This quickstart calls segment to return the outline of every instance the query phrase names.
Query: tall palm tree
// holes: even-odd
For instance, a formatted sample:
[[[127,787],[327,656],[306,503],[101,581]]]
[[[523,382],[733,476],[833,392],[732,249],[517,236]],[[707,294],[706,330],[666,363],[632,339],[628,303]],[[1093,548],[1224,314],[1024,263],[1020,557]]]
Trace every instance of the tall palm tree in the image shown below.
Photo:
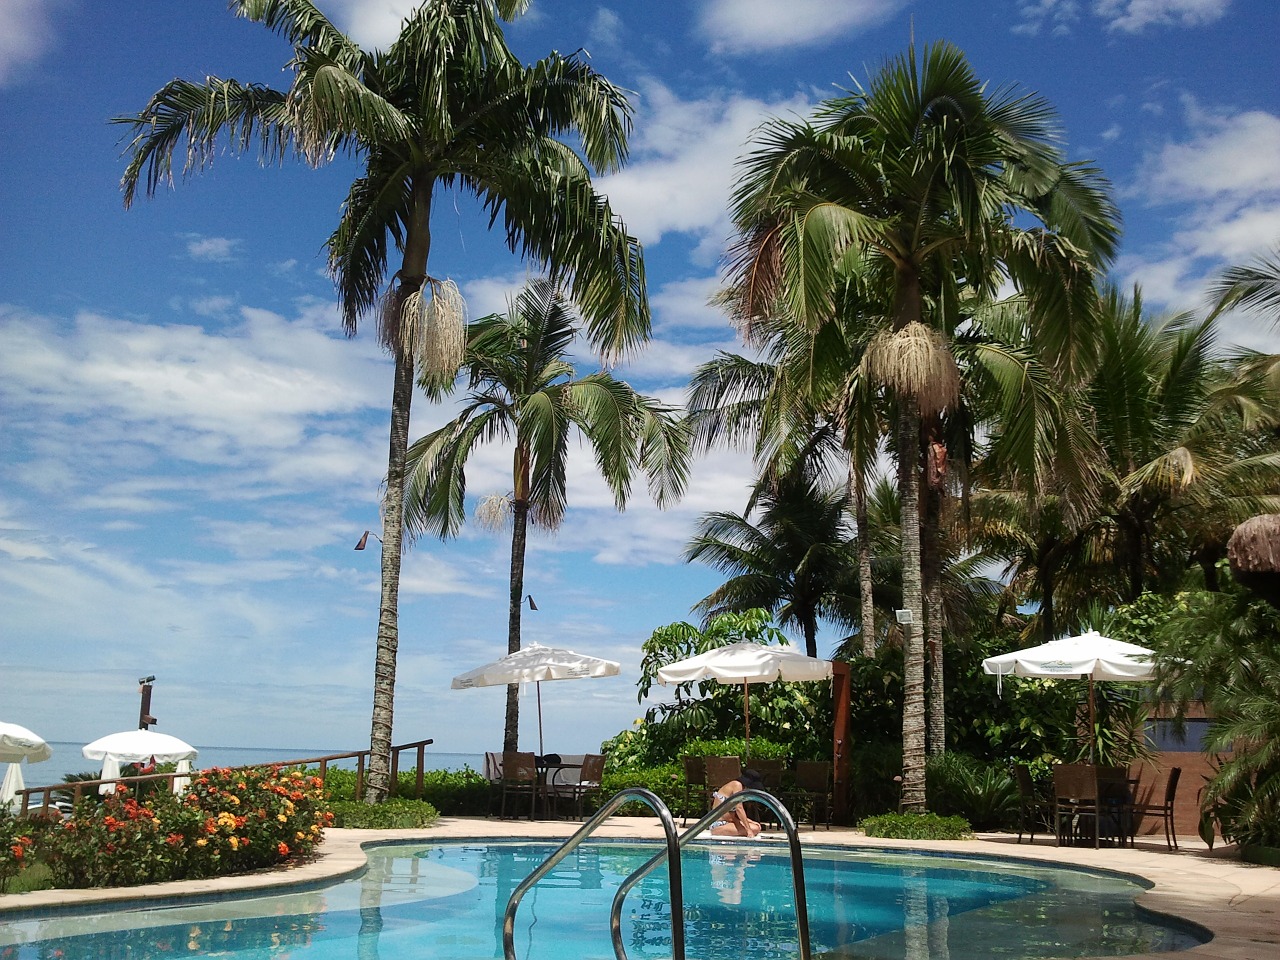
[[[1237,306],[1261,312],[1273,326],[1280,327],[1280,246],[1268,254],[1260,255],[1249,263],[1230,267],[1225,270],[1210,289],[1216,300],[1215,312]]]
[[[749,515],[718,511],[700,517],[695,535],[685,550],[685,560],[700,560],[732,576],[694,607],[709,619],[720,614],[762,608],[770,611],[780,624],[797,626],[804,638],[807,655],[817,657],[817,634],[819,617],[846,619],[855,587],[851,573],[855,548],[849,523],[847,493],[843,488],[823,490],[805,470],[798,468],[776,477],[765,477],[760,483],[755,523]]]
[[[868,348],[869,368],[897,400],[896,447],[904,534],[902,539],[904,603],[913,620],[905,660],[903,804],[911,810],[925,807],[925,722],[919,503],[923,418],[941,412],[956,399],[959,375],[944,332],[947,318],[956,318],[961,292],[988,301],[1008,277],[1030,301],[1036,321],[1030,332],[1041,356],[1065,377],[1078,378],[1089,368],[1094,270],[1114,253],[1118,218],[1100,175],[1089,165],[1064,162],[1051,109],[1043,100],[1006,89],[990,93],[958,49],[943,41],[890,61],[867,86],[822,104],[812,121],[774,121],[763,127],[734,194],[733,214],[738,233],[728,298],[745,326],[784,315],[814,330],[834,321],[839,278],[855,262],[881,297],[884,326]]]
[[[567,507],[567,466],[571,441],[576,433],[592,449],[599,472],[612,491],[617,509],[624,510],[636,469],[646,475],[654,502],[663,507],[682,493],[688,474],[689,452],[686,430],[676,413],[603,371],[579,377],[566,357],[577,333],[576,317],[555,283],[544,280],[531,283],[516,299],[507,314],[488,317],[470,324],[463,370],[469,384],[461,412],[453,421],[414,442],[408,450],[405,513],[407,530],[447,537],[456,533],[465,519],[466,469],[468,458],[479,445],[497,441],[513,445],[511,493],[484,501],[482,520],[512,522],[509,588],[509,653],[519,650],[528,524],[554,530],[563,521]],[[517,684],[508,687],[504,750],[517,750],[518,726]],[[430,396],[441,397],[451,384],[443,379],[426,377],[423,384]]]
[[[342,152],[359,158],[365,169],[351,187],[337,228],[326,243],[347,333],[354,334],[360,319],[377,312],[381,339],[395,360],[383,522],[381,581],[367,801],[378,802],[388,793],[398,627],[405,453],[415,369],[456,371],[464,346],[461,302],[455,285],[428,273],[432,210],[437,188],[459,188],[476,196],[503,227],[509,247],[567,278],[594,346],[617,356],[646,339],[650,327],[640,248],[591,184],[590,169],[614,170],[624,162],[631,114],[625,95],[577,57],[554,54],[527,67],[507,47],[499,21],[524,11],[530,0],[429,0],[408,15],[396,40],[383,52],[365,51],[336,28],[310,0],[230,0],[235,14],[263,24],[292,44],[292,83],[287,91],[211,76],[200,82],[174,80],[159,90],[139,114],[121,119],[134,133],[122,186],[127,207],[142,187],[149,196],[173,177],[173,153],[182,146],[184,175],[203,168],[223,148],[277,162],[294,153],[317,165]],[[392,244],[401,257],[385,290]],[[570,136],[583,155],[577,154],[559,138]]]

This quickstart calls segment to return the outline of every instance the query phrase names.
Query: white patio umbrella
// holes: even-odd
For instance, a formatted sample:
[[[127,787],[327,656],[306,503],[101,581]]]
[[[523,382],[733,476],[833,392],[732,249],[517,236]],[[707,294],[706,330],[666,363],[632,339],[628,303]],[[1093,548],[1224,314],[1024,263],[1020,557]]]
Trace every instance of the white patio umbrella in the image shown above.
[[[705,680],[715,680],[721,683],[742,683],[744,695],[745,742],[749,754],[749,684],[774,682],[779,679],[786,681],[814,681],[832,678],[833,668],[830,661],[810,657],[791,647],[765,645],[744,641],[739,641],[660,668],[657,675],[660,683],[665,685]]]
[[[983,659],[983,668],[986,673],[997,675],[998,688],[1004,676],[1080,679],[1087,679],[1091,754],[1096,713],[1094,693],[1095,680],[1141,682],[1154,680],[1154,651],[1134,644],[1109,638],[1091,630],[1081,635],[1057,639],[1029,648]]]
[[[48,743],[27,728],[12,723],[0,722],[0,762],[8,762],[8,767],[3,780],[0,784],[0,810],[14,805],[17,792],[25,788],[20,764],[25,758],[30,764],[51,758],[52,750]]]
[[[101,760],[103,764],[100,780],[113,780],[119,777],[121,763],[142,763],[154,758],[158,763],[177,762],[181,773],[190,770],[190,763],[198,754],[197,749],[176,737],[147,729],[134,729],[111,734],[94,741],[83,748],[81,753],[88,759]],[[108,784],[104,784],[98,788],[100,793],[107,793],[113,788]]]
[[[497,660],[452,678],[451,689],[467,689],[484,686],[507,685],[514,683],[534,682],[537,686],[539,737],[539,754],[544,753],[540,685],[542,681],[581,679],[614,676],[620,674],[620,663],[577,653],[571,650],[534,643]]]

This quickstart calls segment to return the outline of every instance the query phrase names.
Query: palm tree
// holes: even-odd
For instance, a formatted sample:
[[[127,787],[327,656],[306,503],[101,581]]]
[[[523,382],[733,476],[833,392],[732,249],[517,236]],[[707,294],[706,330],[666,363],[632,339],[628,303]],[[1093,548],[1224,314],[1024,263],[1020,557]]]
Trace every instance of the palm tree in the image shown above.
[[[753,523],[750,516],[721,511],[703,515],[685,553],[685,560],[700,560],[733,576],[695,606],[708,620],[722,613],[762,608],[770,611],[780,624],[799,627],[809,656],[818,657],[816,637],[819,617],[846,618],[854,585],[850,573],[855,549],[849,524],[847,496],[845,489],[822,490],[803,469],[796,468],[783,475],[763,478],[755,499],[759,522]]]
[[[1280,326],[1280,247],[1266,255],[1261,255],[1250,263],[1227,268],[1211,288],[1211,292],[1216,301],[1215,313],[1228,308],[1238,306],[1247,309],[1260,311],[1273,326]]]
[[[469,383],[461,413],[451,422],[416,441],[408,450],[405,510],[406,530],[411,534],[426,531],[444,538],[455,534],[465,520],[466,464],[472,452],[485,442],[504,441],[513,444],[511,493],[482,503],[482,520],[512,523],[509,593],[509,653],[519,651],[528,524],[555,530],[563,521],[567,507],[567,468],[570,443],[575,433],[587,442],[620,511],[625,507],[636,468],[647,476],[651,494],[661,508],[683,493],[690,458],[685,427],[672,409],[662,406],[604,371],[578,377],[566,357],[577,332],[575,316],[555,283],[544,280],[531,283],[515,300],[507,315],[487,317],[470,325],[464,371]],[[517,750],[518,716],[517,684],[508,687],[504,750]],[[432,397],[441,397],[450,385],[441,378],[424,378],[424,386]]]
[[[624,94],[575,56],[553,55],[526,67],[508,50],[499,21],[523,11],[530,0],[433,0],[421,4],[404,20],[398,37],[384,52],[366,52],[338,30],[309,0],[231,0],[233,12],[281,34],[293,47],[292,84],[286,92],[211,76],[201,83],[175,79],[157,92],[140,114],[119,120],[132,128],[131,157],[122,181],[127,207],[141,186],[149,196],[173,176],[173,153],[183,144],[184,175],[205,167],[222,148],[278,161],[293,153],[318,166],[342,152],[360,158],[365,168],[350,190],[337,228],[326,245],[348,335],[371,313],[378,313],[380,337],[395,360],[387,473],[383,503],[381,587],[366,801],[378,802],[388,793],[398,624],[405,456],[415,368],[452,375],[461,359],[465,341],[460,297],[452,282],[430,276],[431,216],[437,188],[460,188],[476,196],[503,227],[509,247],[567,277],[594,346],[617,356],[648,337],[649,318],[640,248],[591,184],[590,169],[615,170],[625,159],[631,112]],[[401,254],[385,292],[391,244]],[[571,135],[583,158],[557,138]]]
[[[782,315],[814,331],[833,321],[840,278],[856,268],[880,297],[883,326],[868,347],[868,368],[896,400],[896,449],[904,534],[902,539],[904,602],[914,624],[923,625],[919,496],[923,418],[945,411],[957,396],[959,375],[945,335],[948,320],[955,322],[962,293],[989,301],[1005,278],[1011,278],[1032,306],[1030,335],[1041,357],[1063,376],[1076,379],[1088,369],[1094,269],[1114,253],[1118,218],[1098,171],[1087,165],[1064,162],[1050,108],[1043,100],[1007,89],[990,94],[957,47],[941,42],[891,61],[868,85],[821,105],[813,121],[773,121],[761,129],[758,149],[746,159],[732,206],[738,234],[728,297],[740,322],[747,326]],[[925,807],[924,638],[912,629],[905,659],[903,804],[911,810]]]

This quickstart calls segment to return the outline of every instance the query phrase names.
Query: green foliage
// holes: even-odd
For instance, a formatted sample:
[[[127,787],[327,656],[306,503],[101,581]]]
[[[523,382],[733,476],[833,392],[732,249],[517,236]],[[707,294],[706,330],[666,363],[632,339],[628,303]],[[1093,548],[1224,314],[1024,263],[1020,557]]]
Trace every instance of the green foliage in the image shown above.
[[[332,822],[319,779],[294,771],[263,768],[236,770],[217,768],[196,773],[183,795],[159,792],[139,800],[124,789],[100,802],[96,798],[81,800],[67,820],[40,822],[34,837],[38,856],[50,867],[53,886],[74,888],[120,886],[236,873],[281,864],[310,854],[322,838],[323,826]]]
[[[622,752],[645,765],[675,762],[690,741],[705,736],[735,737],[745,734],[743,691],[741,685],[703,681],[678,684],[673,689],[673,701],[652,706],[634,736],[609,746],[607,753]],[[753,747],[758,737],[787,745],[786,752],[794,757],[805,758],[829,755],[832,712],[829,682],[793,683],[752,684],[750,702]],[[662,666],[735,642],[786,643],[785,637],[772,623],[768,610],[755,609],[741,613],[723,613],[711,619],[703,631],[685,622],[671,624],[654,631],[644,645],[638,699],[642,701],[657,685],[657,672]],[[614,757],[613,769],[621,769],[621,761]]]
[[[933,813],[904,813],[900,814],[883,814],[866,818],[859,824],[868,837],[920,840],[957,840],[972,839],[972,831],[969,824],[960,816],[943,817]]]
[[[408,800],[419,799],[431,805],[441,815],[454,816],[487,815],[491,784],[480,774],[466,766],[462,771],[424,770],[421,798],[414,798],[417,787],[417,768],[399,771],[395,790],[396,798]],[[332,768],[327,771],[325,782],[326,794],[334,804],[335,814],[341,802],[357,800],[355,793],[356,771]]]
[[[926,766],[927,789],[930,806],[941,815],[956,815],[964,818],[975,828],[988,829],[1010,825],[1016,817],[1019,809],[1019,798],[1016,782],[1005,768],[961,753],[948,752],[929,759]]]
[[[731,738],[716,740],[695,739],[688,742],[682,751],[682,755],[697,756],[737,756],[742,758],[743,767],[750,767],[750,759],[791,759],[790,746],[761,737],[752,737],[750,743],[750,756],[747,755],[746,741],[741,738]],[[799,759],[812,759],[807,756]]]
[[[33,851],[34,843],[32,835],[33,821],[26,819],[19,819],[0,809],[0,893],[5,893],[9,883],[34,861]]]
[[[334,826],[344,828],[379,829],[399,829],[429,827],[439,819],[440,812],[429,802],[396,797],[392,797],[378,804],[367,804],[362,801],[350,800],[334,801],[331,805],[334,816]]]
[[[646,768],[634,769],[611,773],[607,771],[603,779],[600,800],[607,800],[623,789],[633,787],[648,789],[662,799],[676,817],[686,814],[683,809],[684,783],[682,768],[673,763]],[[645,803],[637,802],[624,804],[616,813],[621,816],[652,816],[653,812]],[[689,814],[699,814],[706,811],[703,799]],[[594,812],[599,806],[588,802],[587,813]]]

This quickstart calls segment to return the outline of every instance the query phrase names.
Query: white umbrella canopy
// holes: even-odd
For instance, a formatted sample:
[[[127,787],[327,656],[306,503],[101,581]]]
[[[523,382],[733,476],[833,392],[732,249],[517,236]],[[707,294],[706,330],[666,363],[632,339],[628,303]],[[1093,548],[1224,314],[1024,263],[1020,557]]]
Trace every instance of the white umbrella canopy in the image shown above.
[[[25,784],[20,764],[24,759],[31,763],[45,761],[51,757],[53,751],[46,741],[25,727],[12,723],[0,722],[0,761],[9,763],[0,785],[0,810],[15,806],[17,791],[25,789]]]
[[[0,722],[0,762],[17,763],[24,759],[31,763],[47,760],[52,756],[52,750],[48,743],[29,729],[14,723]]]
[[[786,681],[814,681],[832,678],[833,668],[830,661],[810,657],[791,647],[764,645],[741,640],[662,667],[657,672],[658,682],[664,685],[706,680],[743,685],[744,703],[745,739],[749,753],[749,684],[773,682],[780,679]]]
[[[614,676],[620,673],[620,663],[564,649],[534,643],[495,661],[454,677],[451,684],[451,689],[461,689],[529,682],[537,683],[539,735],[539,753],[544,753],[540,688],[541,681],[580,679]]]
[[[1154,651],[1135,644],[1113,639],[1091,630],[1081,635],[1057,639],[1032,647],[984,659],[983,668],[986,673],[996,675],[998,684],[1008,675],[1039,678],[1087,679],[1090,728],[1090,751],[1092,755],[1093,733],[1096,713],[1093,684],[1095,680],[1141,682],[1153,680],[1155,673]]]
[[[153,756],[158,763],[195,759],[198,754],[198,750],[175,736],[144,729],[134,729],[107,735],[85,746],[81,751],[86,759],[114,760],[118,763],[139,763],[149,761]]]

